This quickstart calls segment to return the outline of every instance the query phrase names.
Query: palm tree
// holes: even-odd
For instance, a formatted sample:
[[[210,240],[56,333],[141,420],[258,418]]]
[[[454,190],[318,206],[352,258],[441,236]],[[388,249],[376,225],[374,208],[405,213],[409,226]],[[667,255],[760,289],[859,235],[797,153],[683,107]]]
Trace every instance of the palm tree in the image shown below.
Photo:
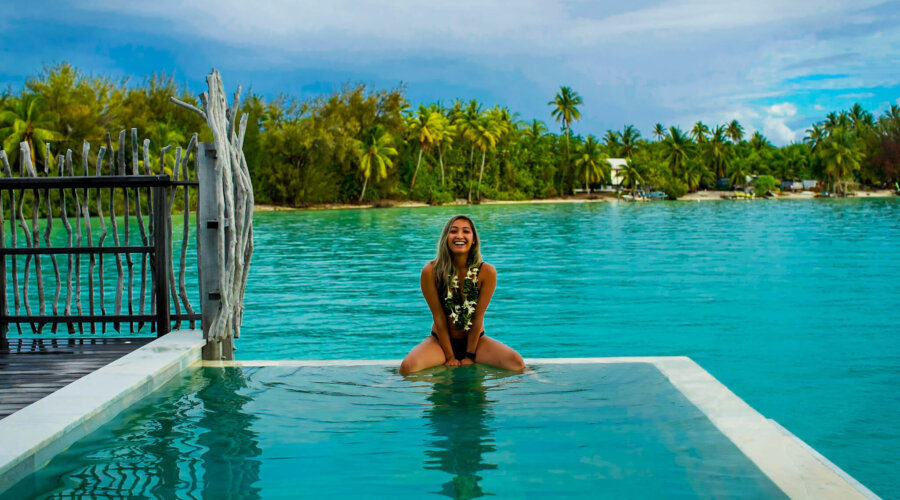
[[[653,132],[653,134],[658,142],[662,140],[666,135],[666,131],[662,124],[661,123],[657,123],[654,127]]]
[[[666,161],[673,175],[677,177],[683,172],[684,167],[688,160],[692,147],[690,140],[679,128],[674,126],[669,129],[669,134],[663,143],[663,150]]]
[[[640,138],[640,132],[632,125],[623,126],[623,130],[619,136],[621,140],[622,146],[621,153],[626,158],[630,158],[637,148],[637,143]]]
[[[819,146],[827,136],[827,133],[821,125],[817,124],[813,124],[812,127],[806,130],[807,136],[803,138],[803,142],[808,144],[812,153],[817,152]]]
[[[634,196],[638,188],[644,181],[644,179],[637,167],[632,161],[631,159],[628,159],[620,172],[623,186],[628,187],[630,186],[632,190],[632,196]]]
[[[185,140],[184,134],[174,126],[170,121],[155,123],[149,134],[150,142],[154,150],[158,152],[167,146],[184,144]],[[166,152],[162,161],[170,165],[174,166],[175,160],[174,151],[170,148]],[[156,165],[157,171],[162,174],[172,175],[172,168],[167,168],[163,165]],[[157,160],[151,160],[152,163]]]
[[[849,130],[842,127],[834,130],[824,143],[820,154],[824,164],[826,174],[833,184],[840,183],[842,193],[846,191],[845,181],[852,178],[854,174],[858,172],[863,158],[863,153],[857,147],[854,140],[855,136]]]
[[[732,188],[746,183],[747,171],[746,173],[745,166],[746,168],[745,162],[739,160],[732,163],[729,173],[729,177],[731,184]]]
[[[726,128],[721,125],[717,125],[713,131],[709,140],[706,145],[705,150],[706,156],[709,164],[718,179],[724,177],[729,165],[732,151],[730,146],[726,141]]]
[[[435,144],[435,137],[438,132],[437,130],[440,126],[441,116],[438,112],[431,111],[423,105],[420,105],[417,111],[407,117],[407,123],[409,134],[418,144],[419,150],[417,162],[413,177],[411,182],[410,189],[414,187],[415,182],[422,158],[423,152],[430,149]]]
[[[569,144],[570,130],[572,122],[580,119],[581,115],[577,106],[584,104],[580,95],[567,86],[562,86],[559,92],[552,101],[547,104],[554,107],[551,114],[557,122],[562,122],[564,128],[566,133],[567,161],[569,157]]]
[[[36,167],[35,154],[44,155],[46,141],[62,139],[62,134],[52,129],[54,120],[53,114],[43,111],[44,100],[40,96],[22,91],[21,96],[17,98],[8,98],[5,103],[5,107],[0,113],[0,137],[4,137],[3,148],[11,162],[14,162],[18,155],[19,143],[27,142],[31,152],[31,163]]]
[[[476,124],[473,134],[473,142],[478,149],[482,152],[482,158],[479,176],[478,186],[476,192],[476,199],[480,199],[480,188],[483,176],[485,161],[487,152],[495,147],[500,136],[503,133],[502,126],[492,113],[485,113],[480,118]],[[470,187],[468,197],[469,202],[471,202],[471,189],[472,185],[470,181]]]
[[[589,135],[584,143],[578,149],[575,164],[584,178],[586,192],[590,194],[589,182],[600,182],[608,178],[609,164],[599,144],[593,135]]]
[[[362,202],[369,178],[374,174],[377,181],[387,176],[387,169],[393,166],[390,156],[397,156],[397,150],[392,146],[393,138],[390,134],[377,126],[364,133],[364,140],[356,140],[356,152],[359,168],[364,178],[364,184],[358,201]]]
[[[439,156],[439,162],[441,170],[441,185],[445,184],[444,164],[442,155],[444,147],[448,149],[452,149],[453,140],[456,129],[448,116],[439,112],[439,120],[434,137],[434,144],[437,148]]]
[[[706,136],[710,131],[707,125],[703,124],[702,121],[697,121],[694,125],[691,131],[691,134],[697,144],[701,144],[705,143],[707,138]]]
[[[464,108],[458,103],[454,106],[453,121],[457,133],[462,141],[468,141],[470,145],[470,156],[468,164],[471,180],[472,171],[474,164],[474,155],[475,145],[474,140],[477,124],[482,115],[481,106],[474,98]]]
[[[874,126],[874,119],[873,115],[862,107],[859,103],[855,103],[849,111],[848,115],[852,125],[858,136],[866,127]]]
[[[754,131],[754,132],[749,142],[749,146],[756,151],[772,147],[771,143],[769,142],[767,138],[758,131]]]
[[[527,139],[532,142],[535,142],[541,139],[547,130],[546,125],[541,121],[533,118],[531,125],[525,130],[524,134]]]
[[[743,133],[744,129],[736,119],[733,119],[728,125],[726,131],[727,134],[734,144],[739,144],[743,137]]]
[[[618,132],[607,130],[604,136],[604,143],[610,153],[619,156],[619,151],[622,146],[619,136]]]

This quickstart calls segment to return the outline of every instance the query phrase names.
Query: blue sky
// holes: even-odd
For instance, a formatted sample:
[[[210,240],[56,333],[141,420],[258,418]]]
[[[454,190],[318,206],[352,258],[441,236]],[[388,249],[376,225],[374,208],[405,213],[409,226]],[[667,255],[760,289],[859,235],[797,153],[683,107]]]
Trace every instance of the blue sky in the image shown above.
[[[404,1],[382,2],[334,0],[329,2],[200,0],[187,5],[173,1],[123,2],[107,0],[74,2],[13,1],[0,22],[0,80],[16,88],[45,65],[66,60],[85,72],[139,80],[153,72],[166,72],[198,92],[205,89],[204,77],[213,66],[221,71],[227,86],[242,85],[269,97],[283,92],[303,99],[350,82],[363,82],[383,89],[404,82],[412,104],[476,98],[487,104],[507,106],[525,120],[542,119],[555,131],[547,104],[561,85],[568,85],[583,95],[582,120],[573,127],[576,133],[601,135],[607,130],[634,123],[646,138],[656,122],[688,129],[698,119],[711,126],[737,118],[749,130],[760,130],[777,145],[802,138],[803,131],[830,111],[845,109],[858,102],[879,114],[890,104],[900,104],[900,2],[811,0],[738,2],[699,0],[604,2],[582,1]]]

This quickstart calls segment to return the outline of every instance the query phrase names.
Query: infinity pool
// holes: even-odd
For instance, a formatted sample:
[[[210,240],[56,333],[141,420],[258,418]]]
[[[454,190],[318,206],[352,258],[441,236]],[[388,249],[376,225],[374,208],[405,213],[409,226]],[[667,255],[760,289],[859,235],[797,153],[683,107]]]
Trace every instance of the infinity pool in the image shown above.
[[[455,369],[438,368],[413,377],[399,377],[390,366],[366,366],[201,368],[182,376],[52,460],[50,464],[3,495],[2,499],[112,497],[203,498],[226,496],[241,498],[344,497],[348,496],[406,498],[436,497],[469,498],[491,495],[510,498],[784,498],[784,494],[651,363],[618,363],[538,366],[523,375],[478,366]]]

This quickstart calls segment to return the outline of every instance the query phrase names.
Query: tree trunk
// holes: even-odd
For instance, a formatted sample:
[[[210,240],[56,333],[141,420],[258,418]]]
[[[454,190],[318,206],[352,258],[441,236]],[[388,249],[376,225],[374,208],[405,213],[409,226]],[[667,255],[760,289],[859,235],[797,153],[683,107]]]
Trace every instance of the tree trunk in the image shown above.
[[[484,150],[483,153],[482,159],[479,176],[479,182],[478,187],[476,191],[476,197],[480,202],[480,188],[483,176],[483,172],[485,163],[486,154],[486,150]]]
[[[474,144],[470,151],[470,179],[468,193],[467,198],[467,202],[470,203],[472,202],[472,196],[473,178],[474,156]]]
[[[367,177],[364,179],[364,183],[363,188],[359,199],[359,203],[363,201],[365,191],[367,186],[368,179]]]
[[[441,171],[441,184],[443,185],[445,184],[444,175],[444,166],[442,158],[442,148],[439,148],[439,160]]]
[[[418,170],[420,166],[423,152],[423,150],[420,146],[420,151],[418,157],[417,163],[411,183],[411,190],[414,186]]]

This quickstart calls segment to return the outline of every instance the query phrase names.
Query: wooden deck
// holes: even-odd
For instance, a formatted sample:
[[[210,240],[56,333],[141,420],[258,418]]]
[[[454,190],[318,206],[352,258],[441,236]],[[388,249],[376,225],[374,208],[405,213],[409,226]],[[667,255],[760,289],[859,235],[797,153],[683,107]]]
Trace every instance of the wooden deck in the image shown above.
[[[48,338],[26,339],[9,338],[10,354],[0,354],[0,419],[5,417],[107,364],[131,352],[155,339],[155,337],[123,338]]]

